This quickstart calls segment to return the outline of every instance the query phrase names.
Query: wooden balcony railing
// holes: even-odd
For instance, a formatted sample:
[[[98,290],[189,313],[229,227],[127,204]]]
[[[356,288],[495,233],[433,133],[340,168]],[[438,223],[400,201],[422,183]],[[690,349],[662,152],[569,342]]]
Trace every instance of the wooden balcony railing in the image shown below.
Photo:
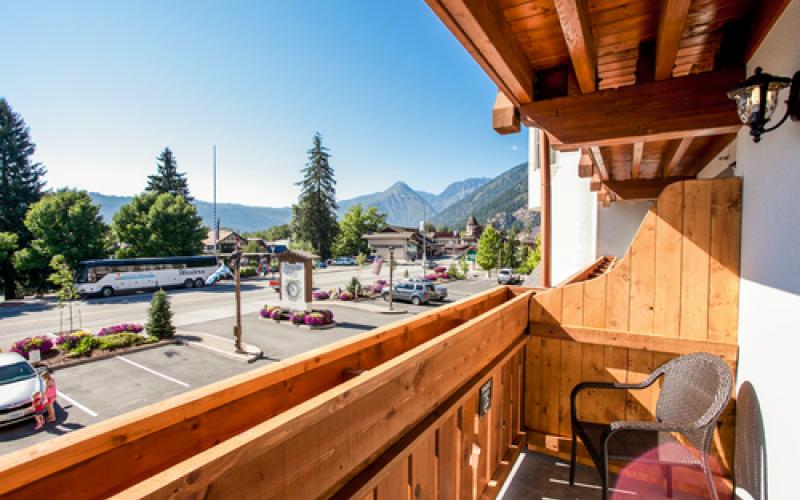
[[[213,491],[214,496],[308,498],[333,494],[420,424],[435,414],[449,418],[457,411],[464,426],[475,412],[475,386],[491,376],[494,380],[490,412],[481,420],[499,428],[502,416],[504,441],[486,441],[486,423],[480,424],[474,435],[482,466],[476,484],[485,484],[494,472],[511,439],[520,436],[521,355],[527,326],[529,294],[515,296],[506,288],[497,288],[479,295],[303,355],[202,388],[0,458],[0,494],[6,498],[101,498],[117,493],[125,497],[202,496]]]
[[[371,498],[473,498],[496,495],[516,453],[524,447],[565,457],[569,449],[569,392],[581,380],[638,381],[662,362],[686,352],[707,351],[719,355],[736,369],[741,195],[740,179],[677,182],[666,188],[644,220],[627,254],[609,269],[552,289],[531,291],[520,287],[499,287],[476,296],[291,359],[220,382],[0,458],[0,494],[5,498],[100,498],[116,494],[121,498]],[[582,418],[601,421],[654,419],[657,388],[635,393],[610,395],[587,390]],[[716,471],[724,492],[733,454],[733,405],[719,423],[714,444]],[[704,478],[675,470],[675,488],[705,494]],[[639,472],[643,479],[661,482],[660,470]]]

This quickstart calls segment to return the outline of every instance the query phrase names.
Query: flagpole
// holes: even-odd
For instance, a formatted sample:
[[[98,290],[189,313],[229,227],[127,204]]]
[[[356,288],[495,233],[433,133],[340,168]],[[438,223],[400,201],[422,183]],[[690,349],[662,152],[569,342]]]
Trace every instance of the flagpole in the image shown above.
[[[214,247],[214,252],[218,257],[218,231],[219,229],[217,219],[217,212],[216,189],[216,145],[213,145],[213,155],[212,178],[213,204],[213,227],[212,227]]]

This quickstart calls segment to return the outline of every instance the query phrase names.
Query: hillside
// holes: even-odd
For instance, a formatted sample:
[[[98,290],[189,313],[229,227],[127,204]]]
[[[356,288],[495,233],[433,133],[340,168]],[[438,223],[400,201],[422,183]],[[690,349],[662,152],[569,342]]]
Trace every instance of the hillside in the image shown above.
[[[376,207],[378,211],[387,214],[387,221],[391,224],[412,227],[416,227],[422,219],[424,209],[428,217],[436,212],[423,196],[403,182],[398,182],[382,192],[369,194],[346,200],[339,201],[339,217],[350,207],[356,204],[360,204],[364,207]]]
[[[260,230],[274,225],[287,224],[291,218],[291,210],[287,207],[274,208],[270,207],[261,207],[227,203],[217,203],[217,213],[221,227],[228,227],[241,232],[246,232]],[[121,206],[130,202],[133,197],[106,195],[90,191],[90,196],[94,202],[100,204],[102,216],[107,223],[111,222],[113,215]],[[211,227],[213,223],[213,203],[195,200],[194,204],[207,227]]]
[[[463,227],[469,215],[474,215],[482,225],[489,219],[493,219],[508,227],[516,219],[513,214],[520,209],[527,206],[528,163],[523,163],[512,168],[474,191],[463,199],[453,204],[434,216],[431,220],[435,225],[446,225],[452,227]]]

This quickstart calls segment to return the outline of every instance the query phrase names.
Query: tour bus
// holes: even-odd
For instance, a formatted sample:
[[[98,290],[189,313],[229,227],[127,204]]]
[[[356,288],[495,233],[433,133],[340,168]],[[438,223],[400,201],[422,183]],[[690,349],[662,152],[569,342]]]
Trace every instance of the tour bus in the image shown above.
[[[75,278],[78,293],[82,295],[91,295],[98,294],[103,297],[110,297],[119,291],[133,291],[175,286],[181,286],[188,288],[204,286],[207,278],[217,270],[217,258],[213,256],[187,256],[183,257],[171,257],[91,260],[79,262]]]

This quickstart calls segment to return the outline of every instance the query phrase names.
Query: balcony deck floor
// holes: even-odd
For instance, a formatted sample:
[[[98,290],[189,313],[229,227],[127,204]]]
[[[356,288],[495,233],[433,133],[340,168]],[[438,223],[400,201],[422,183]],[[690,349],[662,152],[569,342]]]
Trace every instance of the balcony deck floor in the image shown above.
[[[520,456],[521,461],[516,471],[509,481],[508,487],[502,496],[503,500],[539,499],[544,500],[596,500],[601,498],[599,475],[594,469],[583,465],[578,465],[575,486],[569,486],[569,463],[548,456],[528,451]],[[665,490],[643,482],[635,481],[636,487],[631,489],[629,480],[625,490],[615,490],[610,496],[611,500],[656,499],[667,499]],[[686,500],[702,498],[675,491],[672,500]],[[616,478],[611,477],[612,485]]]

